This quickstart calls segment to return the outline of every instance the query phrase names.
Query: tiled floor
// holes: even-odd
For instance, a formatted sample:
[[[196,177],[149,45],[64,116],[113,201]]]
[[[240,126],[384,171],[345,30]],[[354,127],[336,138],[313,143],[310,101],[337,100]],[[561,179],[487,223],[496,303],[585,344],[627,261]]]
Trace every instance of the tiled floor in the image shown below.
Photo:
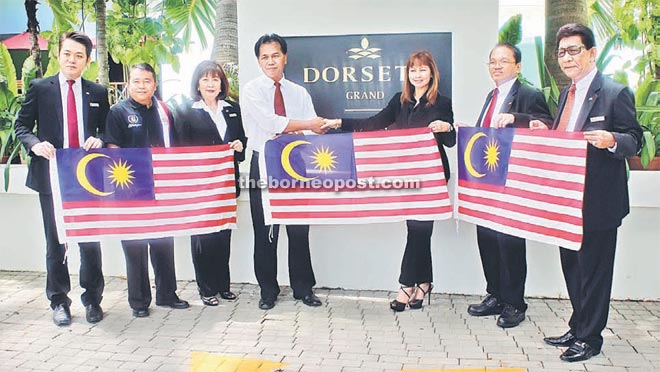
[[[150,317],[138,319],[132,317],[126,298],[126,283],[123,278],[107,277],[103,303],[107,318],[95,325],[85,323],[83,306],[79,303],[80,287],[72,291],[73,325],[59,329],[54,325],[44,291],[45,277],[42,272],[0,272],[0,371],[189,371],[193,372],[266,371],[415,371],[424,370],[491,371],[660,371],[660,302],[613,301],[603,351],[586,363],[566,363],[559,360],[560,349],[545,345],[541,339],[547,335],[558,335],[566,331],[566,320],[571,311],[568,300],[530,299],[526,320],[517,328],[502,330],[495,325],[496,317],[474,318],[465,313],[468,304],[480,301],[479,297],[434,293],[430,307],[426,303],[423,309],[394,314],[387,306],[394,293],[382,291],[316,290],[324,305],[318,308],[310,308],[293,299],[289,288],[284,288],[274,309],[265,312],[257,308],[258,287],[248,284],[235,284],[232,288],[240,297],[234,302],[222,301],[219,307],[203,307],[198,299],[195,282],[179,282],[179,295],[193,304],[187,310],[173,310],[152,305]]]

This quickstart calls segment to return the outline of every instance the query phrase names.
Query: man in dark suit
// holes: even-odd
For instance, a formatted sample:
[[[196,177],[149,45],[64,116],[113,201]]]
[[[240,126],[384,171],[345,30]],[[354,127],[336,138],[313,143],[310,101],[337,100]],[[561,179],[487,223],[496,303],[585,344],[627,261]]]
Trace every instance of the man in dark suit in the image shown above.
[[[557,58],[562,71],[572,80],[572,84],[560,94],[559,113],[552,127],[556,130],[582,131],[588,143],[583,209],[583,239],[579,252],[561,248],[561,263],[573,311],[569,323],[569,331],[560,337],[546,337],[543,341],[554,346],[569,346],[559,358],[570,362],[586,360],[600,353],[603,342],[602,332],[607,322],[612,282],[617,233],[623,219],[629,212],[629,206],[625,158],[636,154],[640,147],[642,131],[636,117],[634,97],[630,89],[604,76],[597,70],[595,61],[597,54],[593,32],[587,27],[579,24],[566,24],[557,31]],[[533,128],[544,128],[543,124],[534,121]]]
[[[495,231],[482,226],[477,226],[477,240],[483,269],[487,284],[487,296],[481,303],[469,305],[468,314],[475,316],[485,316],[499,314],[497,325],[503,328],[510,328],[518,325],[524,320],[527,306],[524,300],[524,292],[527,269],[526,264],[526,245],[524,239]],[[531,119],[540,120],[550,125],[552,118],[542,92],[522,84],[517,79],[521,66],[521,52],[517,47],[506,43],[499,43],[491,50],[488,65],[491,78],[497,87],[489,94],[483,106],[477,126],[501,128],[511,126],[527,128]]]
[[[60,71],[57,75],[32,82],[26,94],[25,100],[16,120],[15,132],[32,157],[27,178],[26,185],[39,193],[47,245],[47,278],[46,291],[53,310],[53,320],[57,326],[69,325],[71,321],[70,307],[71,301],[67,295],[70,290],[70,279],[65,257],[66,246],[59,243],[55,221],[49,174],[49,160],[54,158],[56,149],[81,147],[86,150],[103,147],[103,143],[99,137],[103,131],[109,107],[107,89],[102,86],[81,78],[82,73],[91,60],[92,41],[86,35],[76,32],[64,33],[60,40],[58,59]],[[98,242],[80,243],[80,284],[85,290],[81,297],[86,310],[87,322],[96,323],[103,319],[103,312],[100,306],[104,284],[100,246]],[[36,123],[37,133],[32,132]]]

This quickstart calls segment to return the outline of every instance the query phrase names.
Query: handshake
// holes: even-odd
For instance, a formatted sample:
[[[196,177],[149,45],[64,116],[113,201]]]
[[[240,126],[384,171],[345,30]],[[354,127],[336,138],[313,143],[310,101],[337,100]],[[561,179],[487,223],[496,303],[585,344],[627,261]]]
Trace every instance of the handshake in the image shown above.
[[[300,123],[303,125],[298,125],[294,126],[293,130],[287,131],[288,134],[303,134],[303,130],[309,130],[317,134],[324,134],[330,129],[338,129],[341,127],[342,121],[341,119],[329,119],[318,117],[309,120],[305,120]]]

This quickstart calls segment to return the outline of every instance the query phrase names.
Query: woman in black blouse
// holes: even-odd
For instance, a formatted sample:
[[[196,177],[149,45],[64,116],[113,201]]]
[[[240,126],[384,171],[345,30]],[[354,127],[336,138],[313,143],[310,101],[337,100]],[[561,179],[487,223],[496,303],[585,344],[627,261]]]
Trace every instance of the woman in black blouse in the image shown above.
[[[450,170],[444,146],[451,147],[456,144],[456,135],[453,125],[453,113],[450,99],[438,94],[439,74],[436,64],[431,54],[426,51],[415,51],[408,58],[403,90],[395,95],[381,112],[369,118],[363,119],[341,119],[327,120],[325,128],[340,128],[346,131],[366,131],[384,129],[400,129],[422,127],[429,127],[434,133],[443,164],[445,179],[449,180]],[[422,308],[425,295],[430,295],[432,288],[431,237],[433,229],[433,221],[407,220],[408,233],[406,246],[402,261],[399,280],[401,287],[395,300],[390,303],[390,308],[395,311],[404,311],[407,305],[412,309]]]
[[[221,66],[213,61],[203,61],[195,69],[191,84],[191,96],[194,102],[183,107],[175,123],[177,146],[198,146],[228,144],[235,150],[234,155],[236,186],[236,196],[240,191],[238,180],[238,163],[244,160],[244,149],[247,141],[242,123],[239,104],[225,100],[229,90],[229,83]],[[191,252],[200,296],[203,303],[210,306],[217,306],[219,302],[216,296],[219,292],[220,297],[227,300],[234,300],[237,296],[230,291],[229,256],[230,252],[231,230],[225,230],[213,233],[191,236]]]

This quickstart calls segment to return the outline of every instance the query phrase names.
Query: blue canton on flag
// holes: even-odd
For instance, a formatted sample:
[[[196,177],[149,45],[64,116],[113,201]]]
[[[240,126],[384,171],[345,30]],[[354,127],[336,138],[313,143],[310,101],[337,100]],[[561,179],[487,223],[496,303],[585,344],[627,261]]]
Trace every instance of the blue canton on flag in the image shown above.
[[[356,179],[356,170],[352,135],[349,133],[323,136],[284,135],[267,142],[265,147],[266,163],[269,177],[278,180],[286,179],[291,180],[305,181],[331,179]]]
[[[92,152],[87,152],[80,147],[69,151],[59,153],[57,159],[59,184],[63,202],[103,200],[109,201],[128,200],[154,200],[155,196],[151,153],[148,149],[138,148],[124,149],[120,152],[102,149]]]
[[[460,180],[504,186],[507,178],[509,158],[511,153],[511,147],[514,129],[503,129],[472,127],[462,127],[458,139],[458,144],[459,164],[458,171]]]

